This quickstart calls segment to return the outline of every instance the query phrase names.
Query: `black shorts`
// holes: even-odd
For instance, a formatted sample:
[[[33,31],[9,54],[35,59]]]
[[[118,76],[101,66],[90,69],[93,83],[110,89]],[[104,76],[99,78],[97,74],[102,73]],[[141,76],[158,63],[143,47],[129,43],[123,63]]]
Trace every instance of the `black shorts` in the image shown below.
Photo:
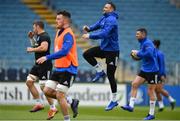
[[[157,84],[158,82],[158,72],[149,72],[139,71],[141,72],[137,75],[145,79],[148,83],[149,84]]]
[[[50,80],[55,81],[62,85],[69,87],[67,88],[71,87],[75,79],[76,75],[68,72],[62,72],[54,71],[51,76]]]
[[[158,78],[157,83],[159,84],[163,83],[163,79],[162,81],[159,75]]]
[[[45,80],[49,79],[50,75],[51,75],[52,67],[52,62],[51,64],[47,64],[37,65],[37,64],[33,66],[31,70],[30,69],[30,74],[31,74],[38,77],[40,81],[41,80]]]
[[[108,65],[112,65],[117,66],[118,61],[119,57],[119,51],[112,52],[106,51],[102,52],[104,53],[106,60],[106,64]]]
[[[117,66],[117,64],[119,57],[119,51],[107,51],[101,50],[100,46],[95,46],[97,47],[94,47],[88,50],[90,54],[91,53],[94,57],[103,58],[107,59],[106,60],[106,64]]]

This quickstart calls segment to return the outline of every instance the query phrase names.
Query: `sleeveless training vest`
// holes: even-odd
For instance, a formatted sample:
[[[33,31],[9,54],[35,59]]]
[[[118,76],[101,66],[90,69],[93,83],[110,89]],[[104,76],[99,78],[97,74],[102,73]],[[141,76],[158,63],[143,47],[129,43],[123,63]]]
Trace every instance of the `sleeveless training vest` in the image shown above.
[[[72,63],[73,66],[78,66],[78,59],[77,55],[76,40],[74,34],[75,33],[73,33],[71,28],[66,28],[58,37],[58,35],[59,30],[57,31],[55,39],[54,50],[56,52],[60,50],[61,50],[62,46],[63,46],[64,36],[68,33],[70,33],[72,35],[73,39],[73,43],[72,47],[66,56],[63,57],[55,60],[55,65],[53,65],[57,68],[65,68],[69,67]]]

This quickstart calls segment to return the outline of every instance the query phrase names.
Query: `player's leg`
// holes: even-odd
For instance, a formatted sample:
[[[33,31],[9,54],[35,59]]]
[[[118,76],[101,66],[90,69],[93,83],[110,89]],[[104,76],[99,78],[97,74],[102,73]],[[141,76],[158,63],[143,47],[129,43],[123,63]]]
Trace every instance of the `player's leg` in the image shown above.
[[[66,96],[66,101],[67,99],[68,104],[70,104],[73,114],[73,118],[76,118],[78,114],[78,110],[79,100],[77,99],[73,99],[69,96]]]
[[[37,69],[38,71],[38,67],[37,66],[33,66],[33,67],[30,72],[28,76],[27,75],[27,79],[26,84],[31,93],[33,97],[36,102],[35,106],[33,106],[33,108],[29,111],[32,112],[36,112],[41,110],[45,108],[44,107],[42,103],[42,100],[41,99],[38,91],[34,84],[34,82],[38,80],[38,75],[37,77],[38,74]]]
[[[56,109],[54,102],[55,101],[51,98],[45,95],[48,102],[50,106],[50,109]],[[43,91],[44,87],[45,87],[45,81],[41,81],[41,79],[39,82],[41,90]]]
[[[45,84],[47,85],[44,89],[44,91],[45,95],[46,95],[55,99],[56,99],[56,95],[57,91],[55,89],[51,89],[55,87],[51,86],[52,85],[56,85],[56,82],[48,80],[49,81]],[[68,105],[69,103],[73,112],[73,118],[76,118],[78,114],[78,110],[79,100],[77,99],[73,99],[69,96],[67,96],[66,99],[68,103]]]
[[[117,83],[115,79],[115,73],[118,61],[119,56],[119,52],[107,52],[106,55],[107,72],[107,76],[110,84],[112,94],[112,98],[109,104],[105,109],[107,111],[111,110],[118,105],[119,95],[117,93]]]
[[[50,97],[56,99],[56,95],[57,91],[55,90],[57,83],[57,82],[50,80],[49,79],[46,83],[46,85],[43,91],[45,95]],[[69,103],[73,112],[73,118],[77,117],[78,113],[78,109],[79,101],[78,99],[73,99],[69,96],[67,96],[66,99],[68,103],[68,105]]]
[[[154,72],[150,73],[147,73],[146,75],[146,79],[148,82],[148,94],[150,99],[149,103],[150,107],[148,115],[143,119],[146,120],[150,120],[155,119],[155,115],[154,117],[155,113],[155,109],[156,99],[156,95],[155,91],[157,84],[158,80],[158,76],[157,73],[159,72]]]
[[[162,90],[161,94],[166,97],[167,97],[170,103],[172,111],[174,109],[176,104],[176,100],[167,92],[168,91],[162,88]]]
[[[32,94],[33,97],[36,102],[36,105],[34,106],[38,105],[38,107],[43,107],[42,101],[40,97],[39,93],[35,85],[34,84],[34,83],[37,79],[37,77],[31,74],[29,74],[27,78],[26,84],[28,88],[29,89],[31,94]],[[39,110],[33,110],[33,109],[29,112],[35,112]]]
[[[52,98],[57,99],[56,96],[57,90],[56,92],[56,87],[58,83],[58,82],[50,80],[49,79],[46,83],[46,84],[43,91],[45,95],[46,95]],[[67,99],[68,105],[69,103],[73,112],[73,118],[76,118],[78,114],[78,110],[79,100],[77,99],[73,99],[69,96],[66,96],[66,101]],[[57,74],[58,75],[59,74],[53,73],[52,76],[51,80],[52,79],[57,80],[58,78]]]
[[[169,101],[171,106],[172,111],[175,107],[175,104],[176,102],[174,98],[169,94],[167,90],[163,89],[163,84],[161,83],[162,84],[158,84],[160,85],[159,89],[159,93],[160,93],[167,98],[168,98]]]
[[[160,112],[164,110],[164,105],[161,94],[162,86],[161,82],[160,84],[159,82],[156,86],[156,87],[155,91],[158,103],[159,107],[158,111]]]
[[[45,96],[50,106],[50,108],[48,112],[48,115],[47,120],[49,120],[53,118],[58,111],[55,105],[55,103],[53,99],[53,98],[50,97],[45,94]],[[46,81],[44,80],[40,80],[39,83],[42,91],[44,91]]]
[[[95,57],[104,58],[105,58],[103,51],[101,50],[99,46],[98,47],[94,47],[87,50],[83,53],[83,57],[85,58],[88,63],[94,67],[97,73],[96,74],[95,79],[94,77],[92,81],[95,82],[101,78],[101,77],[105,76],[105,73],[103,69],[101,64],[97,62],[97,59],[96,61]]]
[[[56,99],[56,87],[58,83],[59,82],[51,81],[53,80],[48,80],[48,82],[47,80],[44,88],[43,91],[46,96]]]
[[[75,75],[68,72],[62,72],[64,73],[59,73],[59,78],[55,79],[60,83],[57,86],[56,91],[57,89],[56,97],[60,106],[61,110],[62,113],[64,117],[64,121],[70,121],[70,117],[68,109],[68,105],[66,97],[67,92],[71,86],[75,78]]]
[[[29,74],[27,78],[26,84],[30,91],[34,99],[39,99],[40,98],[39,93],[36,87],[35,88],[34,82],[38,80],[38,77],[35,76],[31,74]]]
[[[61,91],[57,91],[56,96],[61,109],[62,113],[64,117],[64,121],[70,121],[70,117],[68,109],[68,105],[67,101],[65,97],[65,93]],[[63,88],[59,86],[61,85],[57,85],[61,88]]]
[[[155,108],[156,98],[155,94],[156,84],[149,84],[148,87],[148,94],[150,99],[149,106],[150,104],[150,109],[148,115],[143,119],[146,120],[151,120],[155,118],[154,114],[155,116],[154,112],[155,114]]]
[[[128,112],[133,112],[134,108],[134,106],[135,102],[138,89],[139,86],[144,83],[145,80],[142,75],[143,75],[143,71],[142,73],[141,71],[139,75],[141,76],[136,76],[135,81],[134,79],[131,85],[131,96],[129,101],[129,105],[122,106],[120,107],[124,110],[130,111]]]
[[[52,64],[50,63],[45,63],[45,64],[40,66],[42,67],[39,69],[39,80],[40,78],[39,83],[42,91],[44,91],[45,85],[47,81],[48,80],[49,80],[51,73],[52,68]],[[47,100],[50,106],[50,108],[48,112],[48,115],[47,120],[49,120],[53,118],[58,111],[56,108],[55,103],[53,99],[53,98],[50,97],[45,94]],[[54,89],[56,86],[55,84]]]

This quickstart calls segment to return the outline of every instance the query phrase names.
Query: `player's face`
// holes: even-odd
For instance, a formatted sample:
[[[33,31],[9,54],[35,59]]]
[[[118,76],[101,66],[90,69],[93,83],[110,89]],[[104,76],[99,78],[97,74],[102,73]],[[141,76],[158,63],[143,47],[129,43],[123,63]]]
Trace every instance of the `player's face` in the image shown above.
[[[143,32],[139,31],[138,32],[137,30],[136,35],[137,40],[141,40],[145,38],[145,34]]]
[[[109,4],[105,4],[104,8],[103,9],[103,13],[109,13],[113,11],[113,9],[111,5]]]
[[[63,15],[57,15],[56,20],[56,25],[57,29],[62,29],[64,24],[64,19]]]

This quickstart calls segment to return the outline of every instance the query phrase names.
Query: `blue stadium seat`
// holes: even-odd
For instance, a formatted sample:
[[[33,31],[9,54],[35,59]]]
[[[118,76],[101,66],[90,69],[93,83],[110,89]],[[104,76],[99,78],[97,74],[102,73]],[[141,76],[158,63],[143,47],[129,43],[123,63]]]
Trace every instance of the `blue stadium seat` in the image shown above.
[[[179,40],[180,40],[179,34],[180,30],[180,9],[178,9],[174,6],[169,3],[169,0],[111,0],[116,4],[119,15],[119,34],[121,53],[120,55],[123,61],[124,59],[130,66],[133,60],[132,60],[129,55],[132,49],[138,49],[139,45],[135,37],[136,30],[140,27],[144,27],[148,29],[149,38],[154,39],[160,39],[162,42],[161,50],[165,52],[167,62],[180,62],[180,56],[176,56],[179,52],[180,44]],[[7,63],[7,68],[29,68],[32,66],[34,57],[33,58],[33,54],[26,54],[26,47],[30,45],[27,36],[27,32],[32,29],[32,24],[34,20],[40,19],[39,16],[27,7],[19,0],[0,0],[0,36],[1,40],[0,47],[0,59],[5,61]],[[72,18],[73,24],[76,24],[81,31],[84,24],[90,25],[97,21],[102,15],[102,9],[107,0],[101,0],[97,2],[97,0],[88,0],[90,1],[82,0],[50,0],[56,9],[66,9],[72,13]],[[82,49],[78,47],[79,63],[79,69],[85,71],[92,69],[92,67],[86,62],[82,56]],[[52,42],[53,41],[55,33],[54,29],[45,22],[47,26],[46,27],[47,32],[50,34]],[[53,49],[53,43],[52,46]]]

